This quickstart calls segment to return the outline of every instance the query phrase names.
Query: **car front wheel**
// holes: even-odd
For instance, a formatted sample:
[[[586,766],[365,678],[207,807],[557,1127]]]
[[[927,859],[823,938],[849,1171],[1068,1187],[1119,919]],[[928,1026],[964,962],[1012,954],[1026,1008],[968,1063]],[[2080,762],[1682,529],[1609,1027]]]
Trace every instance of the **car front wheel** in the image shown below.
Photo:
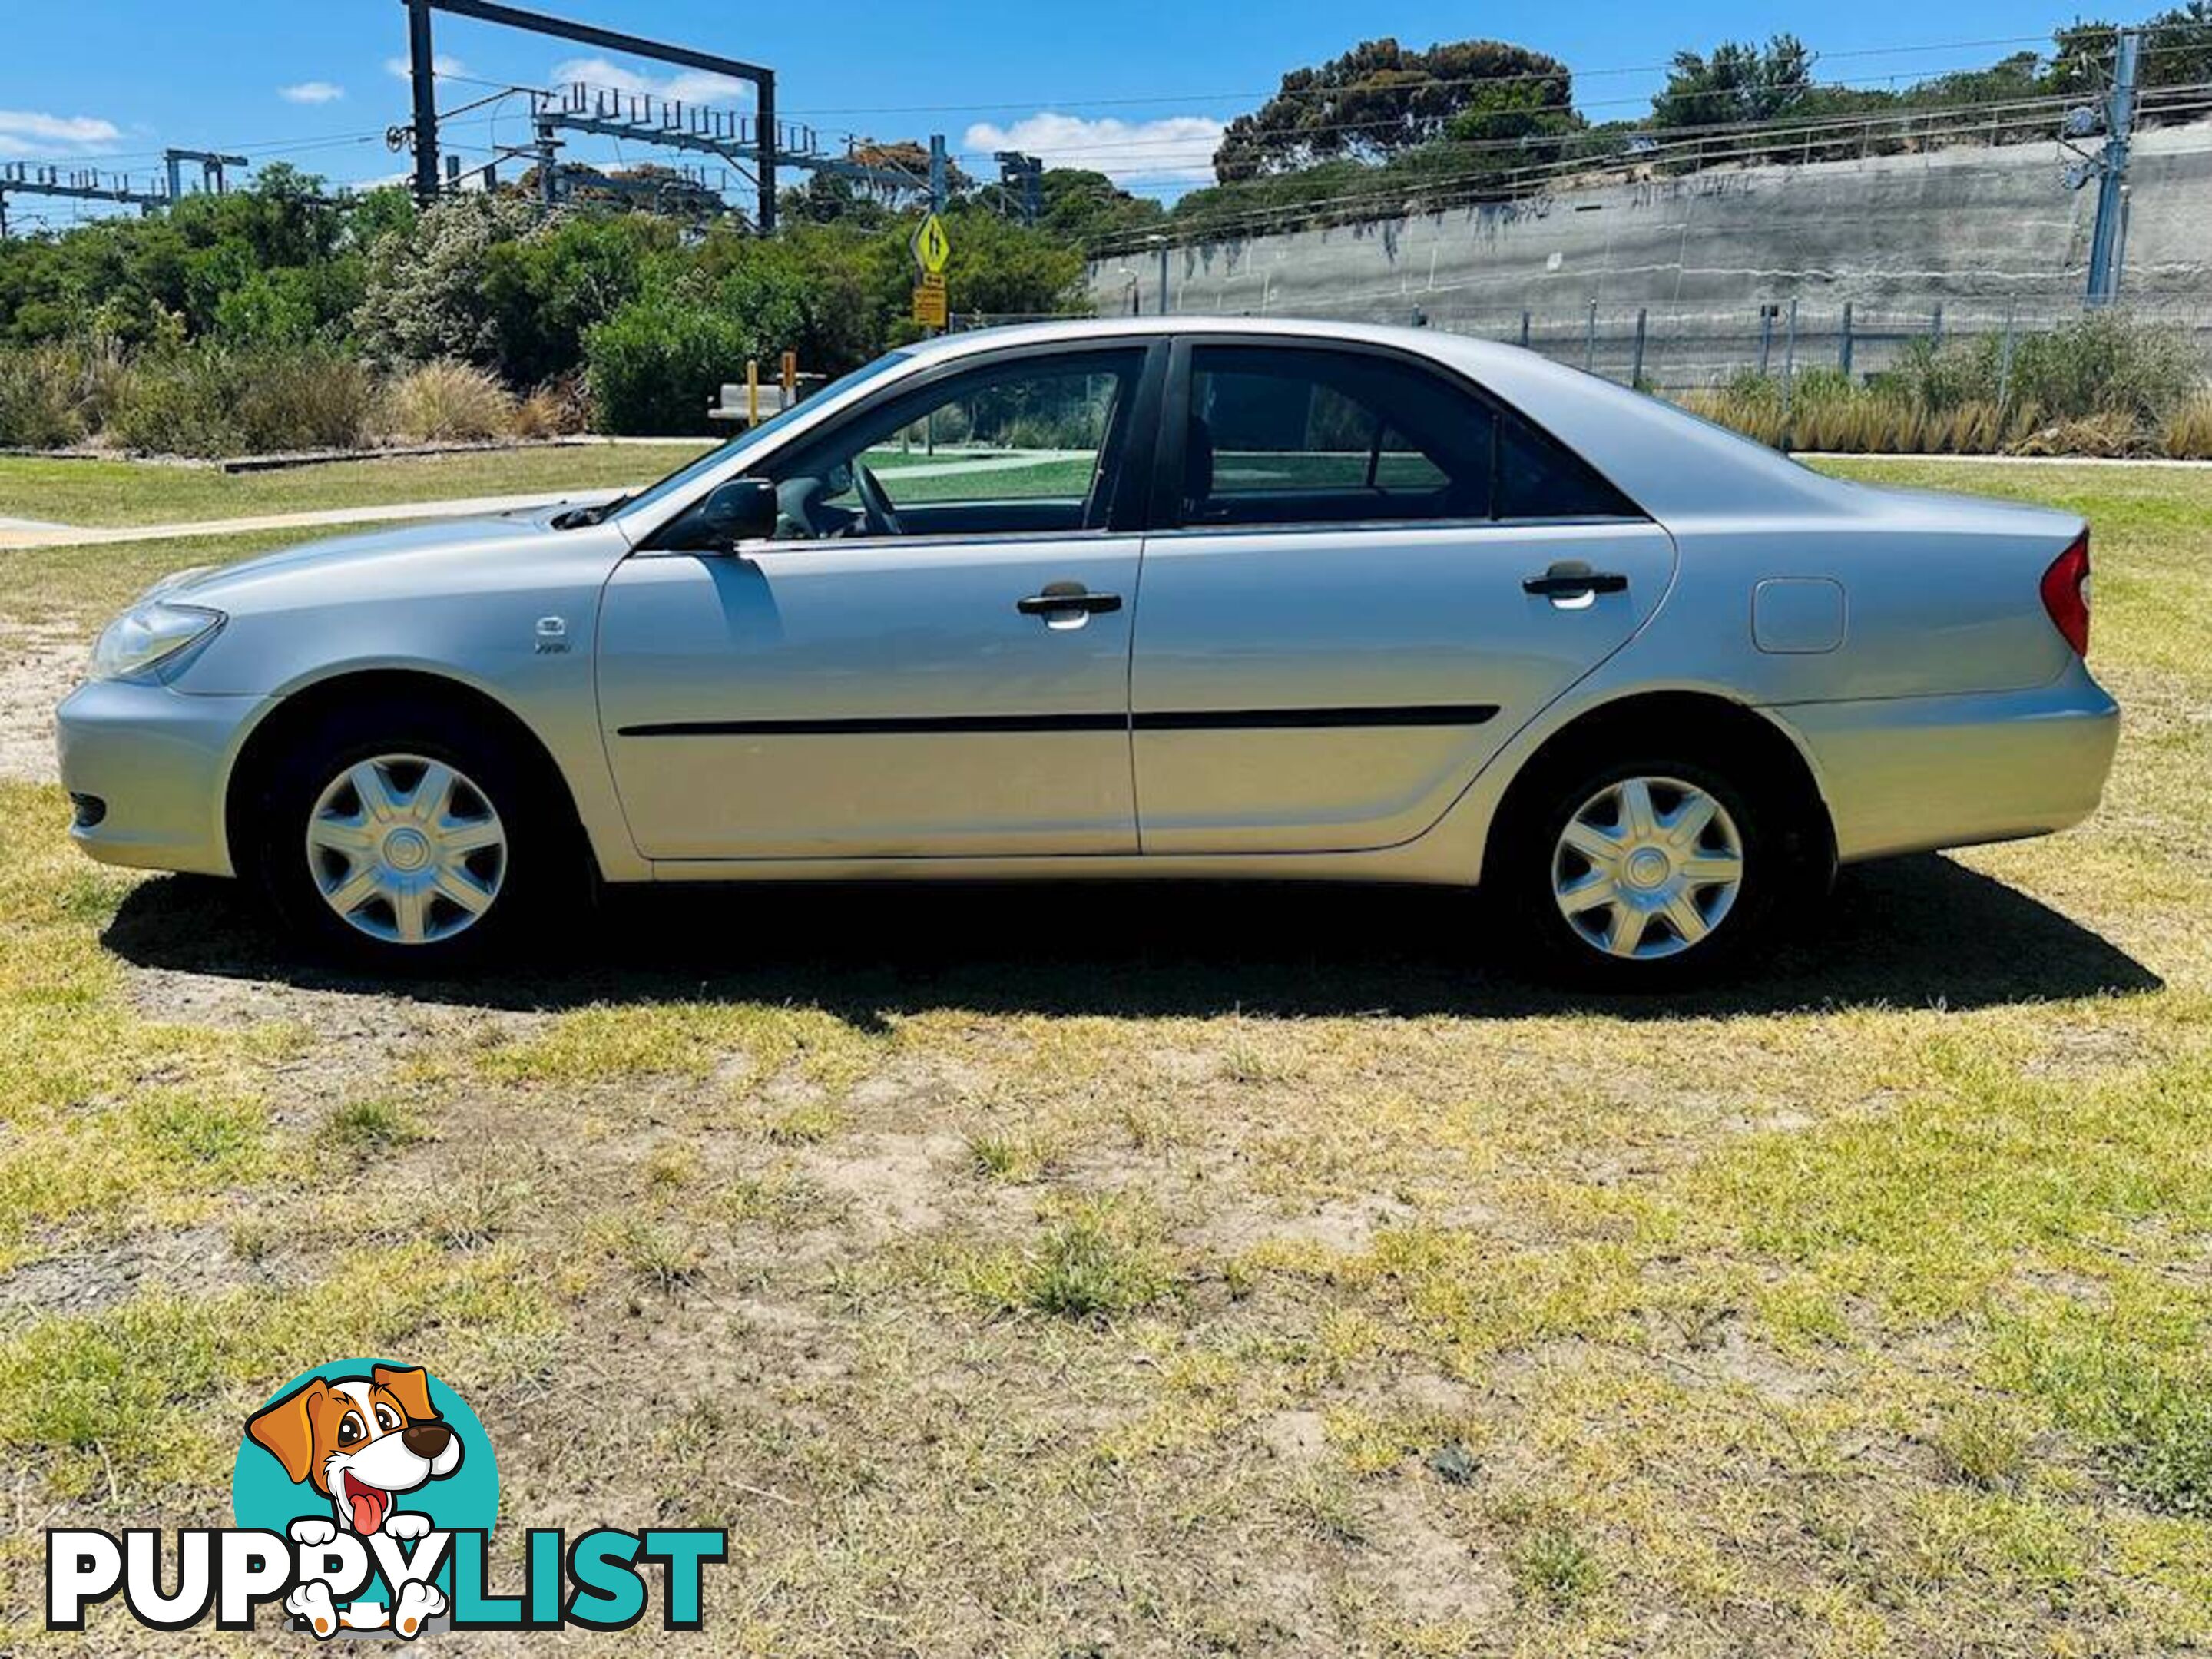
[[[348,711],[327,719],[295,744],[276,765],[258,806],[257,872],[285,921],[324,949],[359,962],[391,968],[434,969],[479,956],[521,931],[552,869],[552,856],[562,840],[540,790],[503,747],[454,717],[425,709],[375,720]]]

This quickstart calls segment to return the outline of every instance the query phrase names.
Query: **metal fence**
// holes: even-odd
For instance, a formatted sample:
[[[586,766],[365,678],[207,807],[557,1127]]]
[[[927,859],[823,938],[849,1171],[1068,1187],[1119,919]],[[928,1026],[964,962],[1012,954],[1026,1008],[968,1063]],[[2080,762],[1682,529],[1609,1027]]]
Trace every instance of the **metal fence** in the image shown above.
[[[1271,317],[1408,325],[1521,345],[1553,360],[1620,382],[1663,392],[1717,386],[1745,372],[1779,377],[1827,369],[1863,382],[1893,368],[1913,341],[1945,343],[1985,338],[1996,343],[2000,363],[2008,363],[2020,343],[2081,319],[2079,306],[1948,307],[1939,301],[1920,309],[1843,302],[1816,307],[1791,298],[1738,309],[1601,307],[1468,313],[1411,302],[1389,312],[1363,302],[1336,314],[1313,307],[1266,313]],[[2201,366],[2212,376],[2212,307],[2125,307],[2130,319],[2169,331],[2191,345]],[[951,319],[955,331],[1052,319],[1044,316],[962,313]]]
[[[1747,371],[1778,375],[1820,368],[1863,381],[1893,367],[1911,343],[1988,338],[1997,343],[2001,361],[2008,361],[2018,343],[2081,318],[2080,307],[1949,310],[1939,301],[1923,309],[1862,306],[1848,301],[1816,307],[1793,298],[1736,309],[1610,308],[1593,304],[1569,311],[1536,309],[1469,315],[1408,306],[1393,318],[1361,307],[1357,320],[1393,321],[1522,345],[1552,359],[1624,383],[1668,392],[1714,386]],[[2130,308],[2139,321],[2171,330],[2192,345],[2200,362],[2212,370],[2212,308]]]

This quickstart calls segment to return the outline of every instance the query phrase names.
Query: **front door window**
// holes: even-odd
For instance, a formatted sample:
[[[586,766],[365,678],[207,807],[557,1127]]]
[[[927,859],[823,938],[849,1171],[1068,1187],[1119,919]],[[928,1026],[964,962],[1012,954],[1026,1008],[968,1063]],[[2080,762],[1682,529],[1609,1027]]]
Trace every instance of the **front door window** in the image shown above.
[[[1074,533],[1103,528],[1110,507],[1109,494],[1143,356],[1139,350],[1122,349],[1024,358],[956,378],[853,420],[769,471],[779,488],[779,540],[823,540],[844,538]]]

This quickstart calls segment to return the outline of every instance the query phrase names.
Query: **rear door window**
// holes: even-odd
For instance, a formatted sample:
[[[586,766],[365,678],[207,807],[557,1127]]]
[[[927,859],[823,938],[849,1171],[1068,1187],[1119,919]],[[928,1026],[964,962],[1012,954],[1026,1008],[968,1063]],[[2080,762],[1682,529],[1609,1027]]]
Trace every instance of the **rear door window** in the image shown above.
[[[1187,526],[1284,527],[1330,524],[1642,517],[1634,506],[1571,451],[1519,416],[1432,371],[1377,354],[1299,347],[1200,346],[1193,350],[1180,522]]]
[[[1194,353],[1182,501],[1185,524],[1243,526],[1406,521],[1489,516],[1493,416],[1488,406],[1413,367],[1364,354],[1279,348],[1200,347]]]

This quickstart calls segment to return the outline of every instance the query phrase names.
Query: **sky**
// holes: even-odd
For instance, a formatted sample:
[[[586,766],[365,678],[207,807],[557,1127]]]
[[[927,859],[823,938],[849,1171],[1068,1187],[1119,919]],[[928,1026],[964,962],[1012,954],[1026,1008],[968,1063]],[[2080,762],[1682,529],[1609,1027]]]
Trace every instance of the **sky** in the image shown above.
[[[1285,70],[1333,57],[1364,38],[1390,34],[1409,46],[1468,36],[1496,37],[1553,53],[1574,70],[1577,101],[1594,120],[1643,114],[1673,52],[1790,29],[1817,51],[1819,79],[1866,86],[1981,64],[2039,40],[2080,9],[2038,0],[1954,0],[1943,7],[1880,0],[1841,6],[1804,0],[1684,0],[1672,6],[1508,0],[1482,8],[1395,0],[1362,5],[1319,0],[1138,0],[1079,7],[998,0],[732,6],[727,0],[527,0],[547,11],[775,67],[783,118],[810,123],[832,141],[851,134],[887,140],[941,132],[969,171],[993,176],[992,149],[1012,148],[1111,173],[1129,189],[1168,198],[1200,181],[1223,122],[1262,102]],[[168,144],[288,160],[340,185],[399,177],[408,160],[386,148],[385,130],[408,118],[405,9],[397,0],[227,0],[221,5],[161,0],[15,0],[0,66],[0,163],[32,160],[153,175]],[[443,15],[436,32],[447,110],[506,86],[588,82],[741,106],[744,88]],[[447,137],[474,161],[529,136],[520,99],[459,119]],[[11,216],[65,222],[74,209],[19,198]],[[571,151],[575,161],[667,159],[601,148]]]

